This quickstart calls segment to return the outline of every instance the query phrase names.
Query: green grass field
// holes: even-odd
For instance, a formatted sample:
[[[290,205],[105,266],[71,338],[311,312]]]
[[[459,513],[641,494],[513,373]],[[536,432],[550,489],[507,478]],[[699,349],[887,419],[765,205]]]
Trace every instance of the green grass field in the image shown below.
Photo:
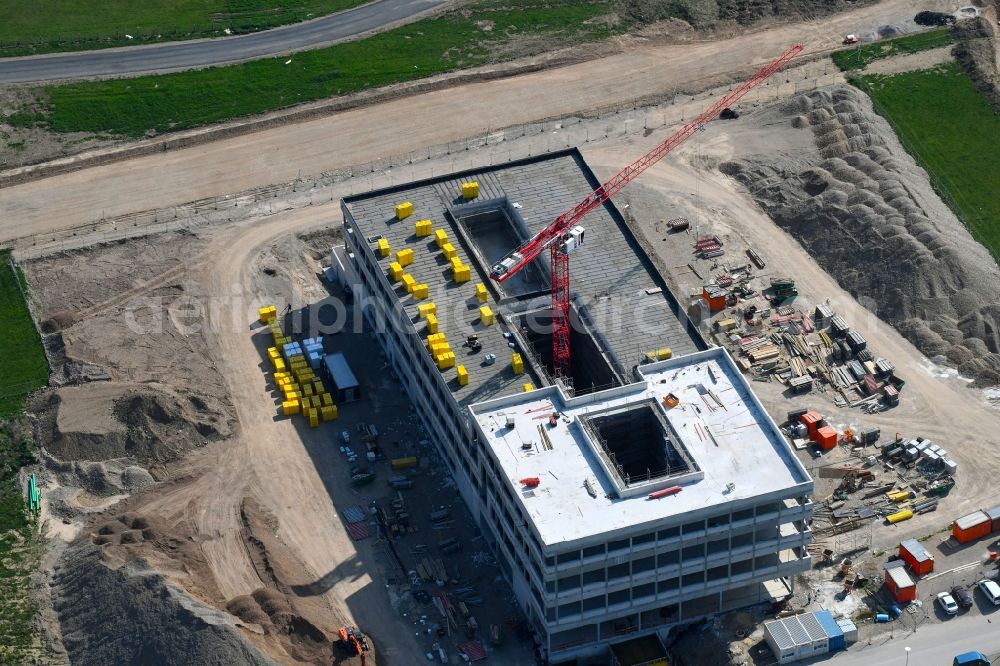
[[[0,251],[0,337],[3,341],[3,352],[0,356],[0,420],[16,415],[22,410],[25,396],[47,385],[48,366],[38,335],[18,287],[17,280],[22,278],[11,270],[8,252]]]
[[[484,0],[455,11],[360,40],[321,49],[225,67],[163,75],[52,86],[44,89],[48,100],[46,115],[14,114],[11,123],[41,122],[57,132],[85,131],[139,137],[151,130],[162,133],[259,113],[327,97],[335,96],[514,57],[521,53],[605,38],[624,29],[603,19],[612,13],[612,0]]]
[[[834,52],[831,57],[840,70],[845,71],[860,70],[875,60],[896,55],[913,53],[945,46],[952,43],[953,39],[949,28],[943,28],[913,34],[893,39],[876,42],[849,48]]]
[[[17,282],[24,279],[19,272],[11,268],[8,252],[0,251],[0,336],[3,340],[3,353],[0,357],[0,664],[38,663],[39,644],[32,633],[31,622],[36,611],[28,596],[31,576],[37,568],[41,553],[41,541],[16,482],[17,471],[36,460],[32,442],[16,435],[5,421],[19,416],[23,407],[25,395],[47,384],[48,368],[42,346]]]
[[[257,0],[76,0],[0,0],[0,57],[72,50],[81,50],[222,35],[227,28],[233,33],[245,33],[318,17],[362,4],[370,0],[299,0],[295,2]]]
[[[935,188],[977,240],[989,249],[995,257],[1000,257],[1000,196],[996,193],[1000,169],[1000,117],[955,62],[931,69],[888,76],[880,75],[854,76],[850,81],[873,99],[876,111],[890,122],[906,148],[929,174]]]

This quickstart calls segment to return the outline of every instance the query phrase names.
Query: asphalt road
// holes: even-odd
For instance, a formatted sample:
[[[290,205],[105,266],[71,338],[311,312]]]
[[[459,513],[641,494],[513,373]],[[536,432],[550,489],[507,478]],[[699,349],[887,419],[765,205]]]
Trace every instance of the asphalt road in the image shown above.
[[[870,646],[866,645],[868,627],[862,627],[858,643],[848,651],[836,654],[826,660],[818,660],[810,663],[821,663],[833,666],[950,666],[955,655],[975,649],[991,657],[1000,652],[1000,615],[995,608],[983,608],[984,603],[977,592],[975,598],[980,610],[974,610],[965,615],[927,626],[921,626],[915,634],[906,635],[905,631],[897,632],[895,638],[883,643],[880,637]],[[908,662],[905,649],[908,645],[911,649]]]
[[[356,8],[309,21],[238,36],[89,51],[0,59],[0,83],[40,82],[76,78],[109,77],[188,69],[285,54],[317,47],[355,36],[415,17],[445,4],[445,0],[379,0]]]

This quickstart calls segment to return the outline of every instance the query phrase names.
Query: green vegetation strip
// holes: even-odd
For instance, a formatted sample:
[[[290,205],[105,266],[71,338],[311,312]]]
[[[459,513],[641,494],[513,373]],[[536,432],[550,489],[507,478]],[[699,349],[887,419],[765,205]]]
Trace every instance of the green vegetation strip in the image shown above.
[[[877,75],[853,76],[850,81],[870,96],[877,112],[888,120],[907,149],[928,173],[935,188],[977,240],[989,249],[995,257],[1000,257],[1000,197],[997,192],[997,179],[1000,169],[1000,117],[955,62],[930,69],[887,76]]]
[[[0,425],[0,536],[0,664],[44,663],[38,659],[39,647],[33,636],[31,625],[36,609],[29,598],[30,580],[40,561],[42,543],[35,527],[35,519],[27,512],[24,499],[15,481],[19,469],[35,461],[33,446],[30,441],[14,435],[9,427]]]
[[[868,64],[876,60],[896,55],[913,53],[945,46],[954,42],[950,28],[944,28],[922,32],[901,37],[857,46],[834,52],[831,57],[840,70],[847,71],[864,69]]]
[[[11,265],[9,252],[0,250],[0,337],[3,341],[3,353],[0,357],[0,664],[39,663],[39,643],[33,635],[31,626],[36,610],[29,597],[30,581],[38,566],[42,545],[33,516],[28,513],[23,496],[16,482],[19,469],[36,461],[32,443],[14,430],[7,420],[17,417],[22,410],[25,395],[42,387],[47,383],[48,368],[40,340],[22,295],[23,275]]]
[[[83,50],[224,35],[227,29],[233,34],[251,32],[322,16],[363,4],[368,0],[193,0],[0,0],[0,57],[74,50]]]
[[[23,275],[11,266],[9,251],[0,251],[0,338],[3,342],[3,352],[0,356],[0,419],[12,417],[19,413],[23,407],[25,396],[45,386],[48,378],[48,367],[38,334],[22,295],[21,289],[24,285]]]
[[[423,20],[369,38],[317,50],[226,67],[128,79],[77,83],[47,87],[48,113],[18,113],[7,120],[16,124],[42,123],[59,132],[85,131],[139,137],[152,131],[162,133],[264,112],[305,102],[391,84],[511,58],[564,45],[605,38],[624,29],[611,21],[612,0],[585,2],[578,0],[485,0],[437,17]]]

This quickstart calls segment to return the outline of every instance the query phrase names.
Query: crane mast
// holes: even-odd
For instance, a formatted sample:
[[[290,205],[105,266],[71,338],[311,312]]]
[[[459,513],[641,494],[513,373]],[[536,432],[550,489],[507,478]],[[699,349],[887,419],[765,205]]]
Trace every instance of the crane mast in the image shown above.
[[[492,267],[492,277],[501,284],[517,273],[547,249],[550,253],[552,308],[553,368],[555,377],[567,377],[571,376],[569,254],[583,243],[584,231],[577,223],[591,211],[601,206],[647,169],[660,160],[709,122],[717,118],[722,110],[731,106],[785,65],[805,48],[797,43],[789,48],[672,135],[603,183],[575,206],[562,214],[541,231]]]

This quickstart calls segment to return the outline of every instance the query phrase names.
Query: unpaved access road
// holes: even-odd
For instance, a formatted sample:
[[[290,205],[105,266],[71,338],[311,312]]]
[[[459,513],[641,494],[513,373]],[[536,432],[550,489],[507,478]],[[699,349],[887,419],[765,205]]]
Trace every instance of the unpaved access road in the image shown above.
[[[817,21],[784,25],[723,40],[664,45],[628,38],[621,53],[574,65],[497,80],[461,85],[230,139],[68,173],[0,190],[0,241],[73,227],[102,218],[157,208],[291,180],[301,175],[343,168],[481,134],[489,130],[563,116],[671,90],[707,88],[713,79],[765,62],[795,42],[804,44],[810,52],[838,47],[844,32],[868,33],[884,25],[905,25],[919,9],[951,7],[942,1],[890,0]]]

